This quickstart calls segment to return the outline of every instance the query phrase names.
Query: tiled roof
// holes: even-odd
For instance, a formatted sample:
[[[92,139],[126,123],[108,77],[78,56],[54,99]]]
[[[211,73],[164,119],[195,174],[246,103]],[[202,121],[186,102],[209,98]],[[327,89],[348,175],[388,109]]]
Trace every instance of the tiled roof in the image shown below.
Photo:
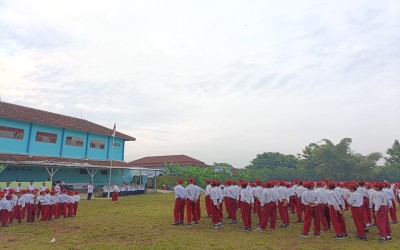
[[[4,163],[9,162],[42,162],[46,161],[50,163],[50,162],[65,163],[73,163],[88,164],[96,166],[110,166],[111,164],[110,160],[92,160],[78,159],[59,157],[36,156],[34,155],[11,154],[10,154],[0,154],[0,162]],[[116,161],[114,159],[112,163],[113,167],[129,167],[128,163],[120,161]]]
[[[36,123],[46,125],[64,128],[81,131],[108,136],[112,136],[112,129],[107,128],[102,126],[86,120],[45,111],[27,107],[3,102],[0,101],[0,117]],[[116,137],[124,139],[128,141],[135,141],[135,138],[125,134],[116,131]]]
[[[191,165],[206,166],[208,165],[203,162],[187,156],[185,155],[168,155],[166,156],[152,156],[141,158],[137,160],[129,162],[128,165],[132,166],[151,167],[156,167],[163,166],[165,162],[166,163],[178,163],[184,165]]]

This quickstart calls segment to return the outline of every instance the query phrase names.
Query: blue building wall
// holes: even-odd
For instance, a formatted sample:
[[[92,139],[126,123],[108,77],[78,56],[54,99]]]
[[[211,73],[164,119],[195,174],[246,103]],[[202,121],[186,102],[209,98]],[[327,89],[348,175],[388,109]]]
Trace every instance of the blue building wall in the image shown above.
[[[0,173],[0,182],[13,181],[28,181],[32,180],[37,183],[37,186],[43,182],[48,180],[49,176],[45,167],[25,166],[8,166],[4,171]],[[91,178],[85,169],[84,175],[80,173],[80,169],[64,168],[60,168],[53,177],[53,181],[58,180],[63,180],[67,183],[75,183],[73,184],[81,183],[83,184],[91,182]],[[102,174],[101,169],[95,175],[94,180],[95,185],[108,185],[109,177],[109,169],[102,169],[104,171]],[[115,183],[119,184],[122,183],[121,171],[113,169],[111,174],[112,176],[111,183]],[[131,182],[133,175],[133,171],[129,170],[123,170],[124,174],[124,182]]]
[[[105,160],[110,159],[122,161],[124,160],[124,140],[120,138],[115,138],[114,142],[120,145],[112,147],[112,137],[110,136],[101,135],[50,126],[3,118],[0,117],[0,126],[24,129],[24,136],[22,140],[6,138],[0,138],[0,153],[8,153],[27,154],[49,156],[60,156],[70,158],[75,158],[82,159],[87,157],[88,159]],[[36,142],[36,132],[43,132],[57,134],[57,139],[56,143]],[[82,147],[76,146],[66,145],[66,138],[69,136],[79,137],[83,138],[84,143]],[[104,149],[91,148],[89,143],[93,140],[104,141]]]
[[[29,149],[28,150],[29,154],[37,155],[52,156],[60,156],[60,151],[62,136],[63,129],[62,128],[46,126],[46,125],[37,124],[33,124],[31,130]],[[36,138],[37,132],[43,132],[55,134],[57,135],[57,139],[56,143],[48,143],[44,142],[36,141]]]
[[[65,129],[63,141],[63,146],[61,150],[61,154],[63,157],[78,158],[85,158],[86,156],[86,148],[88,145],[87,139],[87,135],[88,133],[80,131]],[[66,145],[66,138],[69,137],[69,136],[83,138],[84,142],[82,146],[83,147],[77,146]]]
[[[17,121],[4,118],[0,118],[0,126],[12,127],[15,128],[24,129],[24,135],[23,140],[19,140],[7,138],[0,138],[0,152],[9,153],[15,153],[26,154],[27,152],[27,148],[29,137],[30,124],[29,122]]]

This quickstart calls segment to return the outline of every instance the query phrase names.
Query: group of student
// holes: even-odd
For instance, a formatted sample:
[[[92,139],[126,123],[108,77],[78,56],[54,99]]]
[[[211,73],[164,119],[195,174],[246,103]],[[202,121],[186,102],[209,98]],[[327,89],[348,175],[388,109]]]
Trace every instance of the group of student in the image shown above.
[[[290,182],[280,180],[263,182],[259,180],[249,183],[243,180],[236,181],[226,180],[223,184],[215,180],[206,180],[206,190],[196,185],[196,180],[189,178],[187,188],[182,186],[183,180],[178,180],[175,188],[174,225],[184,225],[184,214],[186,206],[186,226],[190,228],[194,224],[198,224],[201,218],[200,205],[200,195],[205,193],[205,204],[208,218],[212,218],[212,227],[216,229],[223,228],[223,215],[224,207],[231,224],[237,224],[237,212],[240,210],[243,227],[242,231],[248,232],[253,231],[261,232],[266,231],[272,231],[276,229],[277,217],[278,213],[282,222],[279,228],[286,229],[290,223],[290,212],[296,219],[295,224],[303,223],[303,230],[299,236],[306,238],[310,236],[310,228],[313,221],[313,236],[320,237],[321,231],[326,232],[332,229],[335,233],[334,239],[343,239],[348,237],[344,215],[344,210],[350,210],[357,232],[355,239],[366,241],[370,226],[376,226],[380,233],[379,243],[392,241],[392,233],[389,218],[393,224],[398,224],[396,212],[396,200],[400,203],[400,184],[384,182],[367,182],[362,180],[355,182],[333,182],[326,179],[314,182],[298,180]],[[256,217],[258,228],[252,231],[252,212]]]
[[[127,183],[124,182],[123,184],[119,186],[115,184],[111,185],[113,186],[109,186],[107,185],[103,186],[103,193],[102,197],[108,197],[108,193],[114,194],[114,196],[118,195],[119,196],[126,196],[139,194],[143,194],[145,190],[145,188],[144,184],[138,184],[140,185]]]
[[[77,213],[80,196],[77,191],[62,189],[59,184],[56,184],[52,190],[46,188],[45,183],[39,188],[36,188],[32,180],[29,185],[24,190],[19,183],[17,188],[11,188],[9,181],[4,188],[0,190],[0,211],[1,227],[7,227],[12,224],[15,219],[18,223],[22,223],[25,218],[27,223],[32,223],[36,221],[46,221],[60,218],[75,217]]]

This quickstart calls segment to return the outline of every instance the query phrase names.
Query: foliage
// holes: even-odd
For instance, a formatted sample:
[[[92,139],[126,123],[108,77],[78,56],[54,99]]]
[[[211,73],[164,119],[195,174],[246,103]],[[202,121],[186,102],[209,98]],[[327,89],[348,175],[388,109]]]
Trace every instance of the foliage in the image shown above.
[[[386,164],[389,165],[395,165],[398,167],[400,167],[400,144],[398,140],[397,141],[396,139],[391,148],[390,148],[385,152],[390,156],[386,157],[385,156]]]
[[[265,152],[257,155],[255,159],[252,160],[250,165],[246,167],[247,169],[252,170],[267,168],[274,169],[280,167],[292,168],[296,168],[297,167],[298,159],[293,155],[286,155],[276,152],[277,153],[269,152]]]

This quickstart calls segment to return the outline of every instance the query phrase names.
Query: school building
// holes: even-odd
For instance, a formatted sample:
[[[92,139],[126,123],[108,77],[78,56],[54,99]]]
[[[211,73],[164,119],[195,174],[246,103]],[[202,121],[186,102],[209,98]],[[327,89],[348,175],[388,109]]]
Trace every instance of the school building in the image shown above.
[[[9,181],[19,181],[24,182],[32,180],[36,182],[63,180],[68,184],[73,184],[78,187],[92,181],[97,185],[107,185],[111,171],[111,183],[134,182],[142,182],[146,179],[140,174],[136,176],[139,169],[129,166],[124,160],[125,142],[134,142],[136,138],[117,131],[113,140],[113,130],[86,120],[36,109],[0,101],[0,182]]]

